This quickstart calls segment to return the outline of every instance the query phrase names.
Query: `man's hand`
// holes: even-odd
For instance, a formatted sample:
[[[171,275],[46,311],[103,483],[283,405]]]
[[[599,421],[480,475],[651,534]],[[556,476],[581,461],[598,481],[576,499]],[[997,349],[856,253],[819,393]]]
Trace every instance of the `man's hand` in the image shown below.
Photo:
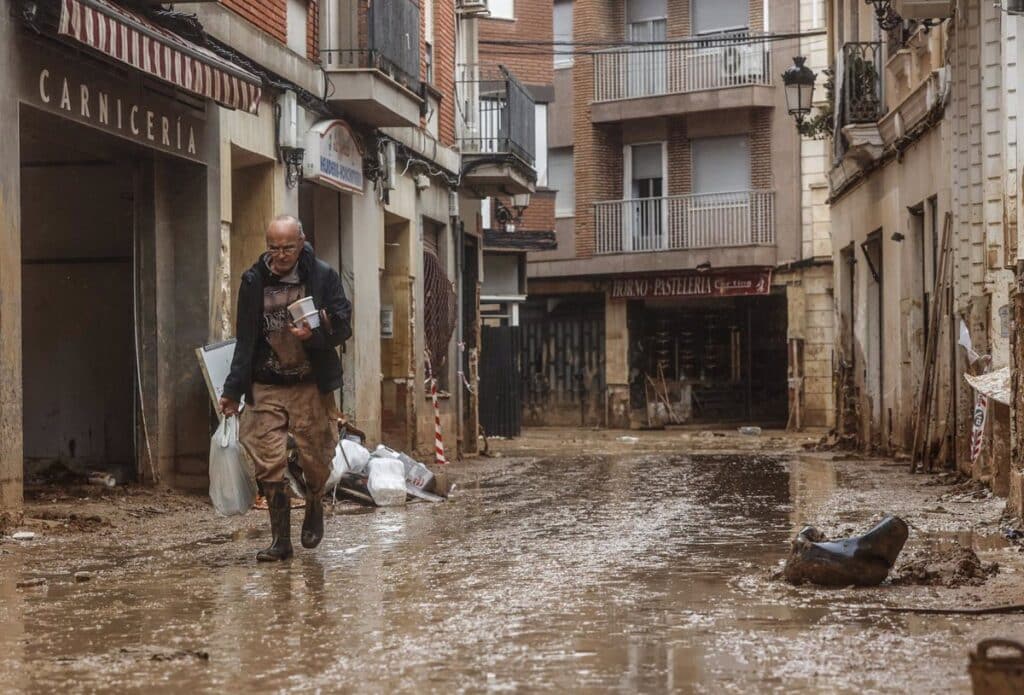
[[[240,405],[238,401],[233,400],[227,397],[222,396],[219,400],[220,410],[227,417],[239,415],[239,409]]]
[[[301,341],[306,341],[313,336],[312,330],[306,320],[302,320],[301,326],[289,326],[289,329],[292,334]]]

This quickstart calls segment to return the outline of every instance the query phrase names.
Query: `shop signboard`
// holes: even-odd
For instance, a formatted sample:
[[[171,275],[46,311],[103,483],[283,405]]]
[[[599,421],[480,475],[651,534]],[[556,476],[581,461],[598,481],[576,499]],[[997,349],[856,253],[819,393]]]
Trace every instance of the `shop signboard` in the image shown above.
[[[303,166],[305,178],[335,188],[344,192],[362,194],[364,185],[362,154],[350,127],[345,121],[335,119],[316,123],[310,130],[307,136],[305,157]]]
[[[737,268],[735,269],[711,270],[705,272],[691,271],[661,275],[626,278],[618,278],[611,280],[610,295],[612,299],[639,299],[665,297],[722,297],[768,295],[771,289],[771,268]]]
[[[144,146],[205,164],[205,113],[146,88],[140,74],[121,75],[104,69],[94,61],[75,60],[71,54],[33,47],[24,52],[23,69],[21,77],[21,99],[27,105],[74,121]]]

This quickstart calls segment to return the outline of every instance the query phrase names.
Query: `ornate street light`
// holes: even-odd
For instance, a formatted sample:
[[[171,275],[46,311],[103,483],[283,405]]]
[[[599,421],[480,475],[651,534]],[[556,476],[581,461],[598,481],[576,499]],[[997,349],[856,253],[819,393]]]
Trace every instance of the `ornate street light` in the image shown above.
[[[812,70],[805,65],[806,57],[797,55],[793,60],[793,65],[786,69],[782,75],[789,114],[795,118],[797,124],[801,125],[805,117],[811,112],[816,75]]]

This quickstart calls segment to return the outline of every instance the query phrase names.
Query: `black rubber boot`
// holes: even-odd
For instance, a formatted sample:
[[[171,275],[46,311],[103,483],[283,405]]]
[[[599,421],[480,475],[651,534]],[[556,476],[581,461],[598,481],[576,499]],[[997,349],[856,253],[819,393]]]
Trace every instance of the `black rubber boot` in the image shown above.
[[[323,501],[322,494],[313,494],[306,497],[305,515],[301,535],[302,546],[308,549],[316,548],[322,540],[324,531],[323,518]]]
[[[264,483],[266,493],[271,524],[272,542],[269,547],[258,552],[256,557],[257,561],[264,562],[287,560],[293,556],[293,549],[290,534],[290,501],[285,490],[285,483]]]

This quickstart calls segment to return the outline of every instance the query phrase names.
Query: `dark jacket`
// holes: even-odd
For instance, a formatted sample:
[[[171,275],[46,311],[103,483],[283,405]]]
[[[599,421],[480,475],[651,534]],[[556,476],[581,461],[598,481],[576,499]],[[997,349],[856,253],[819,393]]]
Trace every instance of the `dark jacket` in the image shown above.
[[[342,383],[342,367],[336,348],[351,336],[351,305],[345,295],[338,273],[326,263],[316,257],[311,246],[306,242],[298,260],[298,274],[318,309],[326,310],[327,318],[303,344],[320,392],[329,393],[340,388]],[[225,381],[223,395],[237,401],[244,394],[248,403],[252,403],[253,359],[259,341],[263,340],[262,331],[264,296],[264,285],[272,276],[262,257],[243,274],[238,296],[236,327],[236,345],[229,375]]]

